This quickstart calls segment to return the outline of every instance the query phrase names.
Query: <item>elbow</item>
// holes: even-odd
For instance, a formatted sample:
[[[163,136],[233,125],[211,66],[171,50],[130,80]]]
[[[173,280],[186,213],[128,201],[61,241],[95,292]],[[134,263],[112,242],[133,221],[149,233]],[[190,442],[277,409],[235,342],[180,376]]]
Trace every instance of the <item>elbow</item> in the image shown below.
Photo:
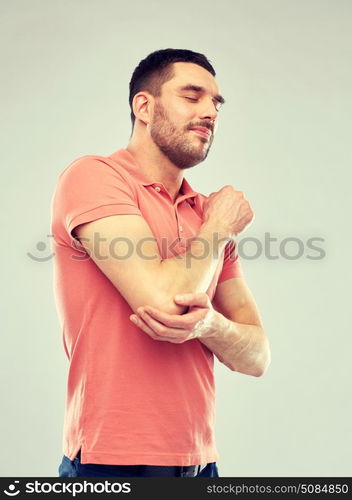
[[[265,374],[270,363],[270,361],[266,363],[261,362],[260,363],[258,362],[249,367],[248,366],[242,370],[234,369],[236,368],[231,367],[229,368],[233,371],[239,371],[244,374],[252,376],[257,378],[261,377]]]
[[[149,305],[165,313],[172,315],[182,315],[188,310],[188,306],[183,306],[176,304],[173,298],[167,294],[159,293],[153,295],[153,300],[148,300],[148,305]]]
[[[261,354],[260,359],[257,360],[256,366],[252,374],[253,376],[258,377],[262,377],[266,372],[271,362],[271,354],[269,344],[267,341],[266,344],[265,348]]]
[[[126,299],[134,313],[138,314],[139,307],[150,306],[163,312],[172,315],[181,315],[188,311],[188,307],[179,305],[174,302],[173,298],[167,296],[156,293],[150,294],[137,298],[133,297],[131,301],[126,298]]]
[[[163,300],[159,301],[158,308],[159,309],[168,314],[173,315],[181,315],[188,311],[188,307],[186,306],[181,306],[175,303],[173,299],[174,298],[166,298],[166,296]]]
[[[241,373],[245,375],[249,375],[257,378],[261,377],[265,374],[267,367],[268,366],[264,365],[256,364],[249,367],[248,366],[241,368],[243,367],[235,367],[229,364],[225,363],[224,364],[232,371]]]
[[[249,363],[248,360],[245,365],[240,367],[231,365],[231,364],[227,365],[232,371],[236,371],[244,374],[256,377],[262,377],[266,372],[271,362],[271,354],[268,340],[269,339],[265,338],[265,342],[259,354],[257,354],[256,358]]]
[[[269,365],[270,364],[265,364],[267,365],[258,365],[251,374],[253,376],[259,378],[257,377],[262,377],[266,372]]]

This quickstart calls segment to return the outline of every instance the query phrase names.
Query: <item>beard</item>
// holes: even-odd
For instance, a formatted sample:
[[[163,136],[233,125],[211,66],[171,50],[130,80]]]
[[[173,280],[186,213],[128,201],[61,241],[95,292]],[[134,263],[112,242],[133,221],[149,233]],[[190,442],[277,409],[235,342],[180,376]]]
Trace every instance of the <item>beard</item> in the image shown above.
[[[163,106],[156,102],[153,120],[150,131],[152,139],[161,152],[176,166],[181,169],[186,169],[192,167],[205,160],[208,154],[211,145],[213,141],[213,133],[209,139],[199,136],[193,138],[189,131],[196,125],[190,125],[182,129],[178,129],[169,118]]]

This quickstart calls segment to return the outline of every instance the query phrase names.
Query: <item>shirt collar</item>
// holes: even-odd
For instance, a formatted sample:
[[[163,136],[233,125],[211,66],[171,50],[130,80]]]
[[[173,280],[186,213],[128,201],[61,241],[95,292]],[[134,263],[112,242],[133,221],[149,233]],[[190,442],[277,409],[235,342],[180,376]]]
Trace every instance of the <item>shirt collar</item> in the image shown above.
[[[164,185],[161,183],[159,183],[148,178],[144,171],[137,164],[132,154],[126,149],[120,149],[108,156],[118,163],[120,163],[136,181],[140,184],[144,186],[148,186],[157,184]],[[199,197],[199,193],[195,192],[191,186],[185,178],[183,178],[179,194],[177,198],[177,204],[181,201],[186,200],[190,203],[190,205],[194,206],[198,197]]]

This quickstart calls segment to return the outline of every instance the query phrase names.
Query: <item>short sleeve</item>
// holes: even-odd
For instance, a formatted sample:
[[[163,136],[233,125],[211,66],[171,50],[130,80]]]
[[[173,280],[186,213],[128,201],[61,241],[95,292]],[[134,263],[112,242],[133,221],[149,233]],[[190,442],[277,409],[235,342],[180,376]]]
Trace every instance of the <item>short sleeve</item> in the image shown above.
[[[236,252],[236,244],[234,240],[230,240],[227,244],[225,248],[224,257],[224,261],[222,269],[219,276],[218,283],[234,277],[242,277],[243,275],[241,265],[238,254]]]
[[[118,171],[118,166],[114,167],[95,157],[85,156],[77,160],[64,170],[60,177],[53,199],[52,210],[52,217],[54,237],[58,235],[65,240],[60,232],[64,231],[71,242],[74,237],[73,231],[78,225],[112,215],[142,215],[137,204],[137,200],[133,183]]]

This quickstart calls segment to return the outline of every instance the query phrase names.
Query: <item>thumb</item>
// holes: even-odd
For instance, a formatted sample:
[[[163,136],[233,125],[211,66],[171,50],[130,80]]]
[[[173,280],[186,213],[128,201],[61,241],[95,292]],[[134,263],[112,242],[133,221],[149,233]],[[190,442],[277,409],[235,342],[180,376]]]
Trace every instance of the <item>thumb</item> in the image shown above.
[[[179,303],[180,304],[190,306],[209,307],[210,300],[208,295],[205,293],[188,293],[184,294],[180,294],[175,296],[174,298],[175,302]]]

